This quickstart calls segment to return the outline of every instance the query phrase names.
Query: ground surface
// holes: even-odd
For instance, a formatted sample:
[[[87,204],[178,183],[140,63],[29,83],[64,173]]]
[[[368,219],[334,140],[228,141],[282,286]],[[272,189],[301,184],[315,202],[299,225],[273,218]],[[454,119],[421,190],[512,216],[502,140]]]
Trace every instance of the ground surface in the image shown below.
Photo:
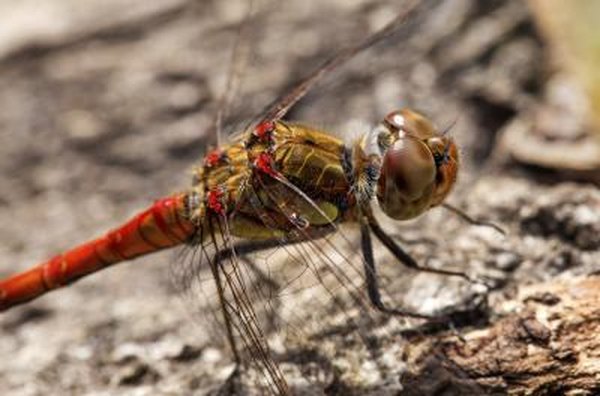
[[[76,4],[63,0],[47,0],[42,8],[35,0],[0,5],[0,262],[0,275],[4,277],[108,229],[158,197],[188,187],[189,170],[206,149],[219,96],[223,89],[237,27],[245,12],[238,2],[169,0],[155,3],[90,0]],[[520,285],[587,274],[600,269],[600,194],[589,172],[577,175],[577,184],[569,174],[512,161],[510,153],[522,142],[519,153],[536,150],[535,140],[519,140],[520,132],[552,115],[552,125],[569,125],[572,135],[580,134],[580,115],[568,110],[551,112],[552,92],[574,90],[549,67],[548,54],[522,2],[450,0],[423,12],[422,18],[407,27],[408,31],[365,53],[327,80],[290,113],[289,118],[329,127],[343,134],[374,123],[393,108],[408,105],[425,110],[441,126],[457,121],[452,130],[463,151],[464,165],[457,190],[450,200],[473,215],[494,220],[510,233],[505,239],[489,229],[469,226],[439,208],[412,223],[385,223],[393,234],[411,240],[429,240],[408,246],[418,259],[435,258],[433,264],[455,266],[488,279],[494,289],[490,297],[492,317],[506,313],[501,302],[515,296]],[[0,393],[4,395],[99,394],[203,394],[221,384],[231,367],[230,360],[186,310],[168,276],[173,254],[163,253],[107,270],[0,317]],[[261,1],[247,33],[251,56],[229,126],[246,120],[331,54],[382,26],[398,9],[397,1],[327,1]],[[414,306],[461,303],[466,297],[454,282],[417,275],[393,288],[395,300]],[[384,380],[370,389],[375,394],[387,394]],[[331,392],[345,390],[343,375]]]

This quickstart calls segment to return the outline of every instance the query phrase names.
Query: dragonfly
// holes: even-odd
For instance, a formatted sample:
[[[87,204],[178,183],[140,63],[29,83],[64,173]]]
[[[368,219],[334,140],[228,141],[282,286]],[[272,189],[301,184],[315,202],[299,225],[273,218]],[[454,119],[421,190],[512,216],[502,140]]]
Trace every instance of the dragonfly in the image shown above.
[[[338,231],[339,224],[356,223],[360,228],[361,268],[352,265],[350,270],[360,272],[365,284],[369,307],[385,314],[431,319],[428,315],[384,304],[373,251],[372,234],[376,237],[400,263],[417,270],[473,280],[461,272],[422,266],[386,233],[374,214],[373,206],[377,205],[389,218],[400,221],[412,219],[439,205],[457,211],[444,202],[456,181],[460,161],[457,146],[447,130],[440,130],[423,114],[407,108],[390,111],[381,122],[354,142],[346,142],[321,129],[283,119],[289,110],[321,80],[357,54],[390,36],[411,16],[419,2],[410,2],[391,22],[359,44],[340,52],[274,102],[241,133],[207,153],[195,170],[193,184],[188,190],[158,200],[123,224],[100,237],[70,249],[26,271],[0,281],[0,310],[8,310],[112,265],[165,249],[181,245],[191,245],[200,256],[193,268],[182,272],[190,278],[200,265],[198,261],[207,264],[213,276],[227,337],[236,363],[243,365],[242,347],[252,356],[264,374],[270,390],[278,394],[289,394],[290,390],[282,373],[272,359],[251,298],[242,256],[266,249],[308,243],[307,250],[299,251],[329,264],[329,270],[340,284],[349,283],[348,274],[337,268],[333,257],[324,248],[336,249],[326,238]],[[343,285],[359,304],[364,304],[357,286]],[[310,259],[295,255],[299,265],[312,266]],[[468,221],[476,222],[457,210]]]

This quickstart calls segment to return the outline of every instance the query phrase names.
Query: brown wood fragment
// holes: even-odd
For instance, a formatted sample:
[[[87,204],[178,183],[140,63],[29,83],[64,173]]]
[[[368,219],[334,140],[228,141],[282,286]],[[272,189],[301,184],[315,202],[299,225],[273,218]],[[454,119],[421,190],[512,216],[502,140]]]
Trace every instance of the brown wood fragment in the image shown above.
[[[592,276],[581,278],[557,281],[522,288],[517,298],[503,303],[504,307],[511,307],[511,313],[495,321],[487,327],[462,333],[462,340],[455,336],[446,336],[423,340],[413,345],[408,353],[413,369],[403,377],[404,395],[417,395],[440,394],[449,395],[472,394],[545,395],[594,395],[600,393],[600,276]]]

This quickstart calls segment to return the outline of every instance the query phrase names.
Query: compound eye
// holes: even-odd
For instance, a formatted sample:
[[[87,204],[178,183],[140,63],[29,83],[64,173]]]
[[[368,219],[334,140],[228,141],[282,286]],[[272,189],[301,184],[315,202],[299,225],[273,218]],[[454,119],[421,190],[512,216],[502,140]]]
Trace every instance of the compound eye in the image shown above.
[[[395,111],[390,113],[384,118],[384,122],[392,129],[397,131],[401,130],[405,127],[405,123],[406,123],[405,117],[402,113],[402,110],[398,111]]]
[[[411,137],[405,137],[396,141],[387,151],[384,157],[380,177],[378,181],[377,197],[381,208],[389,217],[399,220],[403,220],[413,218],[424,212],[430,205],[432,194],[435,188],[436,168],[431,152],[425,142]]]
[[[446,145],[446,144],[442,138],[438,137],[434,137],[427,140],[427,144],[431,149],[434,153],[437,152],[443,153],[445,151]]]
[[[407,135],[422,140],[437,136],[437,133],[435,127],[425,116],[417,112],[407,108],[406,108],[390,112],[384,119],[384,123],[391,132],[399,132],[397,137],[401,138]]]
[[[456,181],[459,164],[459,154],[455,144],[450,138],[440,138],[443,144],[441,151],[434,151],[435,149],[430,146],[436,163],[437,171],[435,193],[431,203],[435,206],[441,204],[447,195],[448,195]]]
[[[395,185],[398,193],[408,200],[419,199],[427,192],[435,179],[436,169],[430,151],[424,143],[415,139],[409,138],[404,139],[399,139],[387,152],[384,158],[382,173],[387,179]]]
[[[434,137],[427,140],[426,144],[430,149],[437,167],[441,166],[444,162],[446,158],[447,154],[447,144],[442,138],[438,137]]]

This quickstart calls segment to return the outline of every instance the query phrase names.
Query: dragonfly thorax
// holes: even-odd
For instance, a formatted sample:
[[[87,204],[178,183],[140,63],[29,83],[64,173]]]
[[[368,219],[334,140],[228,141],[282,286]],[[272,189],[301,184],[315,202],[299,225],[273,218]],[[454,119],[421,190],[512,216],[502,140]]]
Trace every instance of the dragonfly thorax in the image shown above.
[[[409,109],[402,109],[388,114],[385,119],[362,139],[360,146],[367,163],[377,168],[375,192],[380,206],[389,217],[399,220],[404,220],[416,217],[432,207],[440,204],[450,191],[455,181],[458,168],[458,151],[452,139],[437,130],[425,116]]]

